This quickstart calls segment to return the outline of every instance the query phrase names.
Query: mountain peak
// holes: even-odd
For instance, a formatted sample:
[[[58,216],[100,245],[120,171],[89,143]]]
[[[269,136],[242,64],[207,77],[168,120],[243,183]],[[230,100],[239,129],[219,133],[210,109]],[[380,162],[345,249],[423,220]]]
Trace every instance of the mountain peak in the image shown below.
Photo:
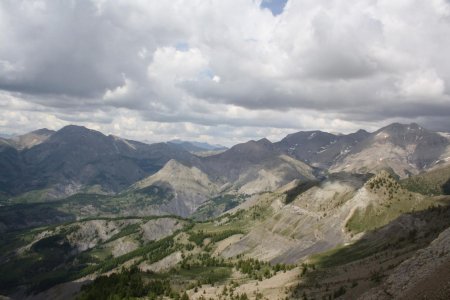
[[[44,135],[48,136],[53,134],[56,131],[52,130],[45,128],[40,128],[42,129],[35,130],[30,133],[32,133],[38,135]]]
[[[380,132],[391,131],[391,132],[410,131],[421,131],[425,129],[416,123],[405,124],[399,123],[392,123],[378,130]]]
[[[369,134],[369,132],[363,129],[360,129],[353,134]]]
[[[98,131],[84,127],[85,126],[72,125],[68,125],[55,132],[55,134],[51,135],[51,139],[67,138],[70,137],[85,138],[89,137],[96,138],[106,138],[106,135]]]
[[[205,151],[226,150],[227,148],[221,145],[215,144],[210,144],[206,142],[191,141],[176,139],[175,139],[167,142],[167,143],[179,145],[184,148],[188,151],[193,152]]]
[[[256,143],[263,145],[270,145],[273,143],[266,138],[262,138],[262,139],[256,141]]]
[[[409,124],[409,127],[418,129],[422,129],[422,127],[416,123],[414,122],[413,122]]]
[[[91,131],[95,131],[90,129],[89,129],[83,126],[76,125],[70,124],[72,125],[67,125],[63,127],[59,130],[56,132],[77,132],[86,131],[84,132]]]
[[[238,144],[230,148],[230,150],[236,150],[240,151],[242,150],[249,151],[253,151],[257,149],[265,149],[269,146],[273,145],[268,139],[264,138],[263,138],[259,140],[251,140],[244,143]]]

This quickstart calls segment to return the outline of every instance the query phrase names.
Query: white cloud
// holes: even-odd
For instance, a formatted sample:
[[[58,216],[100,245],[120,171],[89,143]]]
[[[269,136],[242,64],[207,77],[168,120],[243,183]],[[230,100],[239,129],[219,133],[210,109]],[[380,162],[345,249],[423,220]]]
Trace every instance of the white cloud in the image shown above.
[[[450,51],[450,3],[444,0],[360,1],[336,0],[288,1],[283,13],[275,17],[266,9],[260,9],[260,1],[246,0],[196,0],[188,1],[98,0],[69,2],[4,0],[0,4],[0,104],[3,116],[0,131],[30,130],[40,126],[55,128],[63,124],[78,123],[93,126],[122,135],[146,139],[149,131],[158,139],[174,135],[193,138],[231,140],[267,135],[272,137],[296,130],[313,128],[347,132],[362,127],[370,129],[394,120],[421,121],[430,126],[443,129],[450,124],[441,120],[450,117],[450,61],[447,56]],[[40,121],[32,123],[33,115]]]
[[[147,70],[149,78],[153,80],[165,82],[169,80],[170,84],[175,84],[178,82],[188,80],[196,80],[201,76],[201,72],[206,70],[208,63],[207,59],[202,54],[200,50],[195,48],[187,51],[180,51],[172,47],[157,48],[153,55],[153,59]]]
[[[135,83],[129,79],[124,76],[123,75],[125,83],[122,85],[120,85],[113,89],[107,89],[104,95],[103,94],[103,99],[108,101],[109,100],[120,100],[130,95],[130,94],[135,86]]]
[[[403,96],[407,97],[423,99],[438,98],[436,97],[443,96],[445,89],[445,84],[443,80],[438,76],[434,70],[427,70],[423,71],[418,71],[409,73],[402,77],[399,88],[400,88],[400,92]]]

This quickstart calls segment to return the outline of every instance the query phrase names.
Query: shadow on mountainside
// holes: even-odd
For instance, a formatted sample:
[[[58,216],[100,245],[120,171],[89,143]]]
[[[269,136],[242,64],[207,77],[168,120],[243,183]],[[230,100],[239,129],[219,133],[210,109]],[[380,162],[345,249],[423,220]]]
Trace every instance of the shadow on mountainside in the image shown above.
[[[74,214],[63,212],[51,206],[51,204],[39,203],[34,204],[21,204],[5,206],[0,206],[0,233],[15,230],[20,230],[30,228],[50,225],[63,223],[76,220],[76,216]]]
[[[49,299],[60,300],[64,300],[75,299],[79,293],[82,287],[92,282],[92,280],[78,280],[80,281],[75,281],[59,284],[45,291],[41,292],[37,294],[27,294],[22,291],[14,294],[9,297],[13,300],[17,299],[34,300],[45,300]]]
[[[450,179],[448,180],[443,184],[442,188],[443,194],[448,195],[450,195]]]

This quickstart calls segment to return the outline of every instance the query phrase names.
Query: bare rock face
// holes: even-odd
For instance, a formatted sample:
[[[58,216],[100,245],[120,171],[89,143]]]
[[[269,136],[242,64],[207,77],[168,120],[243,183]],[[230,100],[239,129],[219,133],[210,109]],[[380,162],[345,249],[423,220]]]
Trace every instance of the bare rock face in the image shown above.
[[[139,243],[127,237],[122,237],[112,242],[112,251],[111,251],[113,256],[116,257],[126,254],[138,248],[139,247]]]
[[[365,188],[348,181],[331,180],[310,188],[301,194],[292,202],[288,204],[284,204],[284,196],[278,195],[267,196],[271,206],[269,215],[262,223],[254,226],[248,234],[235,241],[221,251],[221,256],[228,257],[243,254],[274,263],[295,263],[311,254],[327,250],[351,240],[352,238],[345,230],[345,224],[357,208],[366,206],[376,198]],[[265,200],[261,198],[255,205]]]
[[[173,267],[175,267],[178,263],[182,261],[182,254],[179,250],[167,256],[159,261],[149,265],[147,262],[144,262],[139,265],[139,267],[142,271],[163,272],[169,270]]]
[[[143,232],[143,239],[147,242],[161,239],[172,234],[177,230],[183,227],[184,222],[176,219],[170,218],[160,218],[151,220],[140,226]]]
[[[130,219],[128,220],[113,221],[103,220],[95,220],[78,223],[76,230],[67,236],[67,238],[72,247],[77,249],[78,252],[82,252],[95,247],[98,243],[104,242],[112,237],[116,234],[120,232],[121,229],[128,225],[138,222],[139,221]]]

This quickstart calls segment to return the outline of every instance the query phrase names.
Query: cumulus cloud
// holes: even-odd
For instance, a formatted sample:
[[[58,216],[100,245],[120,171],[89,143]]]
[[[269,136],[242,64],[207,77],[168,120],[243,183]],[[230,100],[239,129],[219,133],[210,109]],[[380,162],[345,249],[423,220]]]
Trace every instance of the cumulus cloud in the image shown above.
[[[189,1],[93,0],[83,1],[5,0],[0,3],[0,99],[1,115],[0,130],[6,132],[26,131],[40,127],[56,128],[71,123],[82,124],[119,135],[146,140],[181,138],[209,140],[215,139],[228,144],[246,139],[266,136],[276,139],[296,130],[313,129],[347,132],[363,127],[370,130],[393,121],[416,121],[435,129],[450,130],[450,60],[446,57],[450,50],[450,3],[445,0],[370,1],[322,0],[288,1],[270,0]]]

